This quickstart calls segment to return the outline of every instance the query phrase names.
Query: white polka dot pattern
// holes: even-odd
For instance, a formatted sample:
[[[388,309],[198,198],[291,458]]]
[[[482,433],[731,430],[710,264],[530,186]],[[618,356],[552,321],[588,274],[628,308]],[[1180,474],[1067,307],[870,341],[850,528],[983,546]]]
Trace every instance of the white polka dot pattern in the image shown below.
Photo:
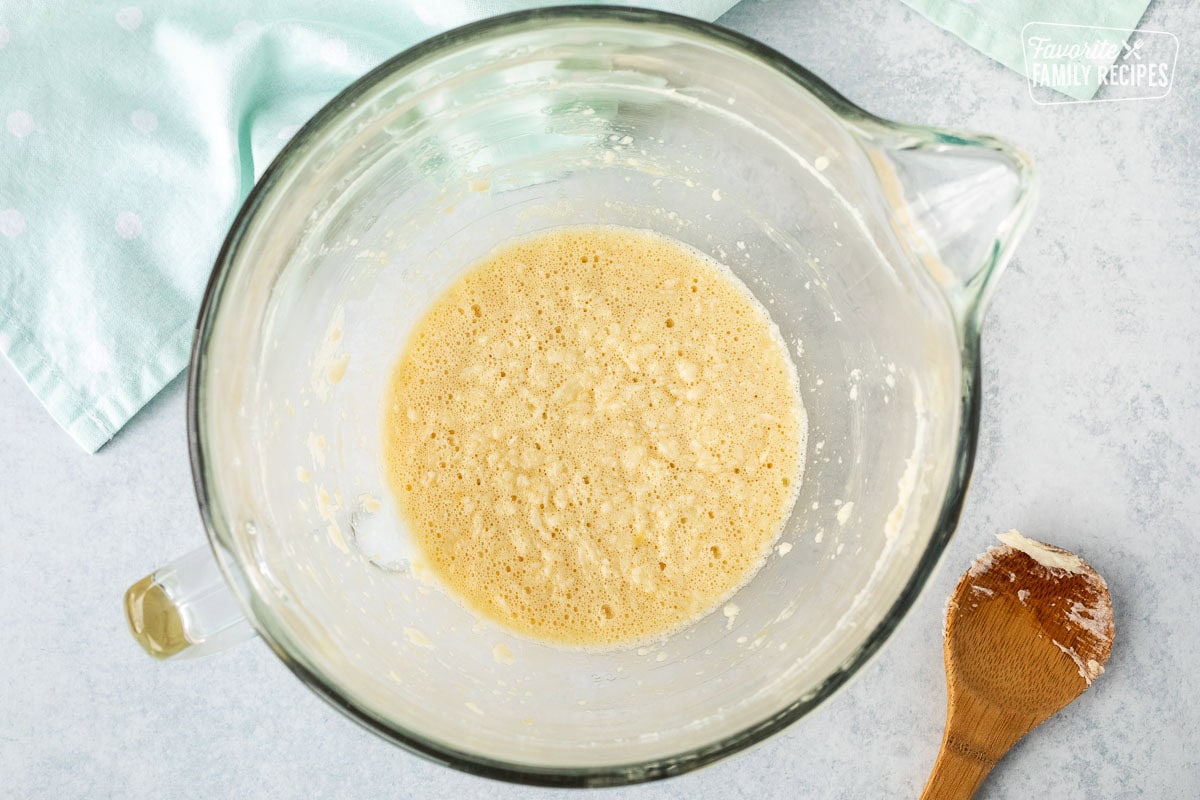
[[[8,209],[0,210],[0,235],[10,238],[14,238],[22,234],[26,226],[26,221],[24,217],[17,209]]]
[[[135,239],[141,236],[143,232],[143,227],[141,218],[136,213],[129,211],[122,211],[117,215],[115,223],[115,230],[120,237],[127,240]]]
[[[130,119],[130,123],[137,131],[147,134],[152,133],[158,128],[158,117],[152,112],[145,109],[139,109],[132,112]]]
[[[34,119],[29,112],[22,110],[18,110],[10,113],[6,119],[6,128],[12,135],[20,139],[30,135],[34,131],[35,127]]]
[[[130,6],[122,8],[118,11],[115,18],[118,25],[122,28],[128,31],[133,31],[138,29],[142,24],[144,19],[142,10],[135,6]]]

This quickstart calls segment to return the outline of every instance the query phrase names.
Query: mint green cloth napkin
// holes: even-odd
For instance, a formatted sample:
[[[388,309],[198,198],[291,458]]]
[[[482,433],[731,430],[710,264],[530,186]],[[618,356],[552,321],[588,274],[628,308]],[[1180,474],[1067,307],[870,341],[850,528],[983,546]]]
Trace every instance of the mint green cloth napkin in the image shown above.
[[[186,365],[197,310],[216,252],[240,202],[281,146],[334,94],[382,60],[439,31],[494,14],[556,3],[514,0],[364,0],[345,3],[311,0],[216,0],[201,4],[147,0],[136,3],[43,0],[0,7],[0,348],[54,418],[87,451],[94,452]],[[714,20],[736,0],[659,0],[641,4]]]
[[[977,0],[902,0],[909,6],[939,26],[953,33],[978,50],[1020,74],[1029,77],[1022,41],[1023,31],[1029,23],[1051,23],[1054,43],[1068,48],[1072,45],[1087,46],[1099,38],[1119,43],[1125,40],[1124,31],[1136,28],[1151,0]],[[1058,89],[1078,100],[1087,100],[1096,95],[1100,80],[1094,76],[1076,86],[1062,87]],[[1094,59],[1080,59],[1079,63],[1097,64]],[[1112,66],[1114,59],[1110,58],[1102,66]],[[1097,27],[1117,30],[1096,31]]]

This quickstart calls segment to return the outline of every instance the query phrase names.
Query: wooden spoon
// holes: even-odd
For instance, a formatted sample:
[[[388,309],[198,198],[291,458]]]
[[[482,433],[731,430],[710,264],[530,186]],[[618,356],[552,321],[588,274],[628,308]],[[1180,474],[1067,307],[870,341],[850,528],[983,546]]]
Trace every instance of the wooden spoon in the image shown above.
[[[1105,580],[1075,554],[1026,538],[1015,530],[998,536],[1003,544],[984,553],[961,578],[947,606],[944,649],[948,696],[947,722],[940,752],[921,798],[925,800],[969,800],[995,764],[1024,735],[1074,700],[1099,676],[1111,652],[1114,632],[1111,602]]]

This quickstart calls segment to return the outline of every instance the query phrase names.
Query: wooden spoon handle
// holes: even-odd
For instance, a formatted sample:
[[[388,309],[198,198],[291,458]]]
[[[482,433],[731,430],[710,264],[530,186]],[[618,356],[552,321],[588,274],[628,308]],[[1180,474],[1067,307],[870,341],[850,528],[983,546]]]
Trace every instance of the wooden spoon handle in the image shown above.
[[[948,733],[943,741],[937,758],[920,800],[970,800],[996,763],[985,754]]]
[[[1004,711],[966,691],[960,690],[951,695],[947,716],[946,729],[938,756],[926,786],[920,800],[969,800],[995,765],[1020,738],[1040,720],[1033,717]]]

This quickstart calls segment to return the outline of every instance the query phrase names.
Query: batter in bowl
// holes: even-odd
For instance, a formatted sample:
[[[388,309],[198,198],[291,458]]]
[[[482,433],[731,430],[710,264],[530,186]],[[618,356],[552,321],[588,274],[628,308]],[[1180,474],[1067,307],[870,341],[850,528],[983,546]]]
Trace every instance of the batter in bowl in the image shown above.
[[[432,572],[470,609],[527,637],[573,645],[618,647],[669,634],[717,608],[753,575],[768,554],[794,502],[804,462],[806,419],[793,363],[767,312],[731,273],[691,248],[657,234],[617,227],[563,228],[506,244],[469,270],[436,302],[415,329],[394,371],[384,403],[386,473],[399,508]]]

